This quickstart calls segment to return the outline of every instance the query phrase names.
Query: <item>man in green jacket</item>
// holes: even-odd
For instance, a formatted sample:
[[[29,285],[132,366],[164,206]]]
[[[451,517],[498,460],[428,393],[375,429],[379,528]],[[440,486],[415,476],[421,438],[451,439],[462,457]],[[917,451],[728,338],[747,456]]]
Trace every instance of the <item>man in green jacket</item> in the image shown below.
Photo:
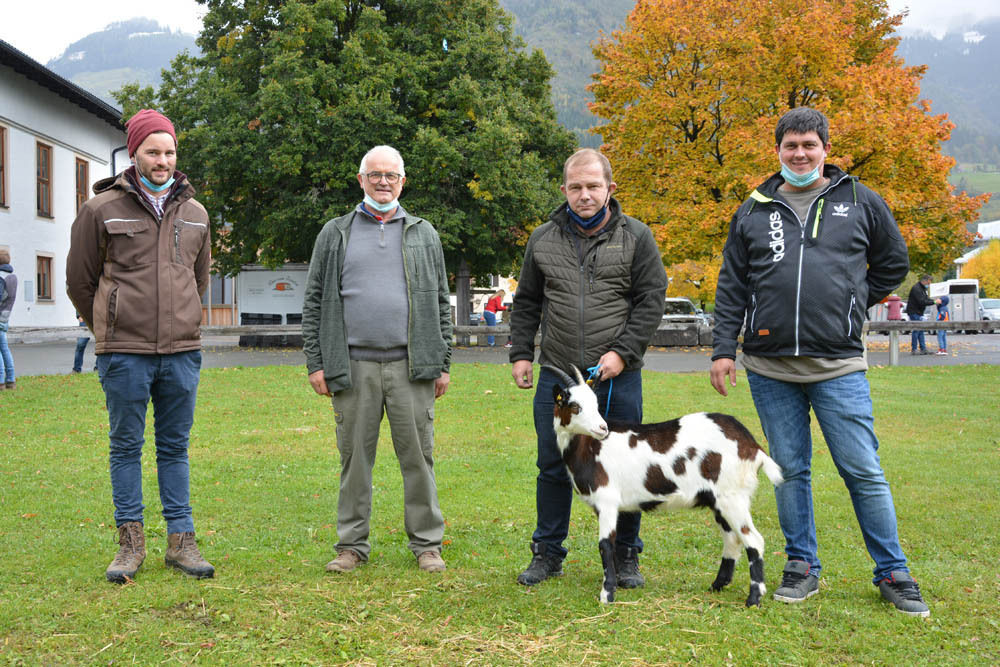
[[[406,179],[402,156],[391,146],[375,146],[363,157],[357,178],[365,197],[350,214],[328,221],[317,237],[306,282],[302,326],[309,383],[317,394],[332,397],[341,464],[336,557],[325,566],[328,571],[347,572],[368,561],[373,469],[382,414],[388,415],[392,439],[404,480],[405,527],[419,568],[438,573],[446,567],[441,555],[444,522],[439,505],[432,459],[434,404],[448,388],[452,332],[448,284],[441,242],[431,223],[407,213],[397,201]]]
[[[565,161],[562,190],[567,200],[552,213],[550,221],[536,228],[528,241],[511,317],[511,370],[518,388],[529,389],[533,383],[534,338],[540,326],[542,332],[539,362],[567,370],[572,364],[584,371],[594,366],[601,383],[596,387],[601,411],[611,420],[636,423],[642,422],[641,368],[645,351],[663,316],[667,281],[658,247],[648,226],[622,213],[620,204],[612,196],[616,188],[608,159],[595,149],[580,149]],[[523,585],[533,585],[560,573],[567,550],[562,544],[568,534],[573,489],[556,443],[553,425],[553,386],[559,379],[549,369],[541,370],[534,398],[534,417],[538,446],[536,493],[537,524],[531,542],[532,561],[516,580]],[[645,583],[638,566],[640,514],[620,513],[617,528],[615,560],[619,588],[635,588]]]

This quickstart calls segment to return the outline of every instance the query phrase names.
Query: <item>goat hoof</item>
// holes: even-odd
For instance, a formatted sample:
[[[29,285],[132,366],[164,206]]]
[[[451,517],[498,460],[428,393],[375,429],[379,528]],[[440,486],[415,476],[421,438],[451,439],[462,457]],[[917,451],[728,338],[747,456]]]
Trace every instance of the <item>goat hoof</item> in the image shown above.
[[[610,592],[602,589],[600,596],[600,602],[603,604],[609,604],[614,602],[614,592]]]
[[[761,607],[762,596],[758,594],[751,594],[746,601],[746,607]]]

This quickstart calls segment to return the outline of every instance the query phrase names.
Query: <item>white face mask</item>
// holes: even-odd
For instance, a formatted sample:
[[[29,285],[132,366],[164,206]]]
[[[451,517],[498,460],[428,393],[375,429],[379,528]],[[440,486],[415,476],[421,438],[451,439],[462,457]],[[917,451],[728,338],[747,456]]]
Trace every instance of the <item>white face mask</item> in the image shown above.
[[[363,202],[364,200],[365,205],[381,213],[386,213],[393,210],[399,206],[398,198],[395,198],[391,201],[383,204],[378,202],[365,192]]]

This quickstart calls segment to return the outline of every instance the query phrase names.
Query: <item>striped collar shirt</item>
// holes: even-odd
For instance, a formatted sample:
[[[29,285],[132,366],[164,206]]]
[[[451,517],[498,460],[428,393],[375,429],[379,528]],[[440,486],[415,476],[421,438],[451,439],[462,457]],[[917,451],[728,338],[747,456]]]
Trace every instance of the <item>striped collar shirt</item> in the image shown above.
[[[171,190],[169,188],[166,193],[160,196],[153,195],[140,187],[139,190],[153,208],[156,214],[158,219],[162,219],[164,211],[164,206]]]

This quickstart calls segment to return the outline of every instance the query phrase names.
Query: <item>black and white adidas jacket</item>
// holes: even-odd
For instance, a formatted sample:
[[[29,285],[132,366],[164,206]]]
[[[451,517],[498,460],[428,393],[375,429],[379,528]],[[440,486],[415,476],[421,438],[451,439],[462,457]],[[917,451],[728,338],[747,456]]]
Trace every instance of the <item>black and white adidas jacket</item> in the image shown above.
[[[823,175],[831,180],[810,207],[806,220],[800,220],[778,191],[784,180],[776,173],[753,192],[732,217],[716,292],[713,358],[735,358],[738,336],[745,323],[743,348],[746,353],[767,357],[796,356],[840,359],[862,355],[861,329],[867,308],[881,300],[901,283],[909,269],[907,248],[891,212],[881,197],[835,166],[825,165]]]

